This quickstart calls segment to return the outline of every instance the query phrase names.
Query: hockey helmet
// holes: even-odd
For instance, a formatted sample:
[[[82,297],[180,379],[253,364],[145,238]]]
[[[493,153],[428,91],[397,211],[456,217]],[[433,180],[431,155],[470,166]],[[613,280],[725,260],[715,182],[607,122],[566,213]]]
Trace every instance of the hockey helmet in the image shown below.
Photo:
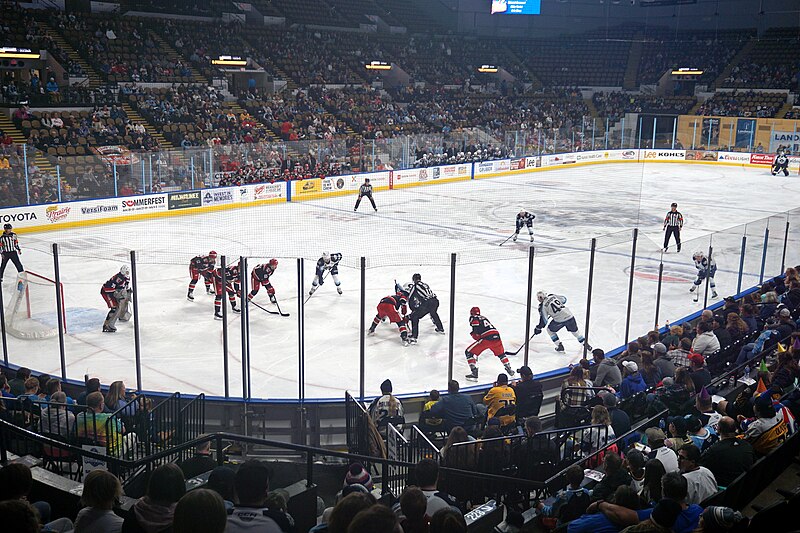
[[[267,263],[273,269],[277,268],[278,264],[278,263],[277,259],[273,258]]]
[[[12,229],[12,225],[10,223],[6,223],[5,225],[4,223],[4,230],[8,230]]]
[[[541,291],[537,291],[536,295],[539,302],[543,302],[547,296],[547,293],[543,291],[539,290]]]
[[[212,250],[211,250],[208,255],[210,258],[215,259],[216,259],[218,255],[216,251]]]
[[[407,302],[408,298],[408,292],[404,290],[401,289],[396,292],[396,295],[401,303],[403,303]]]
[[[698,260],[702,260],[704,257],[704,253],[701,251],[697,251],[693,253],[693,259],[697,261]]]
[[[329,252],[323,252],[322,254],[322,258],[325,263],[330,263],[330,259],[331,260]]]
[[[414,282],[421,281],[421,274],[417,273],[416,273],[412,275],[412,281]]]
[[[473,316],[480,315],[481,312],[479,307],[475,306],[470,309],[470,315]]]
[[[129,277],[130,273],[130,269],[128,265],[122,265],[119,272],[121,274],[125,277]]]

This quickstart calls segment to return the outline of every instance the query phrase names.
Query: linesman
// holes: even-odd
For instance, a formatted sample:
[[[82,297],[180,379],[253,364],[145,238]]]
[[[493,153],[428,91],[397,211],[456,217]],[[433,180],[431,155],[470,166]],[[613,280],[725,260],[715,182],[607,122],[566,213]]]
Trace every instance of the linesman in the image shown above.
[[[670,236],[674,236],[677,247],[677,252],[681,252],[681,243],[680,234],[683,224],[683,215],[677,210],[678,204],[672,202],[670,211],[666,215],[664,222],[665,237],[663,250],[666,254],[668,250]]]
[[[24,269],[19,256],[22,252],[21,251],[16,233],[12,231],[12,225],[6,222],[3,233],[0,236],[0,251],[2,255],[2,263],[0,263],[0,282],[2,280],[5,269],[9,260],[13,262],[18,272],[23,273]]]

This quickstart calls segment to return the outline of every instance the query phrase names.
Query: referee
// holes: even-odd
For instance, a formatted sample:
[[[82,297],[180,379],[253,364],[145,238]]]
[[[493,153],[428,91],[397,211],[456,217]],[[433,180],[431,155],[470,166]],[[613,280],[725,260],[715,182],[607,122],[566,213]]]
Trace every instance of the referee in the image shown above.
[[[683,225],[683,218],[681,213],[677,209],[677,203],[671,203],[671,210],[666,215],[664,222],[665,235],[663,252],[666,253],[668,250],[670,236],[674,235],[675,240],[677,247],[677,252],[681,251],[680,231]]]
[[[19,256],[22,252],[21,251],[16,233],[12,231],[12,225],[6,222],[3,233],[0,236],[0,252],[2,255],[2,263],[0,263],[0,282],[2,280],[5,269],[9,260],[13,262],[16,267],[18,272],[23,272],[24,269],[20,260]]]
[[[411,334],[409,340],[412,344],[417,342],[420,319],[429,314],[435,326],[437,333],[444,334],[444,328],[438,313],[439,301],[436,295],[427,284],[421,281],[421,276],[418,272],[412,275],[412,283],[407,289],[409,293],[408,297],[409,305],[413,312],[408,317],[411,323]]]
[[[358,210],[360,204],[363,197],[367,197],[372,205],[375,212],[377,212],[377,208],[372,196],[373,188],[368,178],[366,178],[364,182],[359,189],[359,194],[354,208],[354,212]]]

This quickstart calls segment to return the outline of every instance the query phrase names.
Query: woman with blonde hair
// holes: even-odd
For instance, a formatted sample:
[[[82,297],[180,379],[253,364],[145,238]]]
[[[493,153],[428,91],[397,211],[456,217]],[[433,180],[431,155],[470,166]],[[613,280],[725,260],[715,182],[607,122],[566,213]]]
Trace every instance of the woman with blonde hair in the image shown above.
[[[731,335],[732,340],[735,341],[742,338],[749,333],[749,327],[745,321],[736,313],[729,313],[727,316],[727,321],[726,328]]]
[[[593,453],[604,447],[616,438],[611,422],[610,415],[606,407],[602,405],[597,405],[592,409],[591,416],[591,426],[604,426],[602,427],[592,427],[583,432],[582,443],[582,449],[588,453]]]
[[[129,398],[126,393],[126,388],[123,381],[114,381],[110,386],[108,391],[105,396],[104,401],[104,412],[113,413],[126,406],[130,400],[136,397]],[[125,415],[132,415],[136,410],[136,403],[132,403]]]
[[[569,389],[572,387],[588,387],[590,386],[585,379],[584,374],[584,369],[580,366],[576,366],[571,369],[570,373],[563,383],[561,388],[562,392],[560,396],[562,407],[579,407],[584,405],[585,401],[595,395],[592,390],[581,390]]]

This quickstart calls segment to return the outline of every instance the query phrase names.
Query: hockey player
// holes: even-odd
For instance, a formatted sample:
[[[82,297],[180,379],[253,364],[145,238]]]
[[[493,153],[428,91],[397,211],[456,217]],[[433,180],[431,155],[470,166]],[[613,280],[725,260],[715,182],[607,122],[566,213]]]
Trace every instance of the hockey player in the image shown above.
[[[314,279],[312,282],[312,287],[309,292],[309,295],[313,295],[316,289],[324,283],[325,272],[329,271],[337,290],[338,294],[342,295],[341,283],[338,277],[338,265],[342,258],[342,253],[337,253],[331,254],[324,251],[321,257],[316,264],[316,270]]]
[[[469,323],[472,329],[471,335],[475,342],[471,344],[466,348],[465,353],[467,361],[470,367],[471,373],[464,376],[470,380],[477,381],[478,377],[477,359],[480,354],[489,348],[501,361],[507,374],[513,376],[514,372],[506,355],[499,333],[492,324],[486,317],[482,316],[478,307],[472,307],[470,311]]]
[[[415,273],[412,277],[412,283],[407,285],[409,307],[412,311],[409,317],[411,324],[411,335],[409,339],[410,343],[415,344],[417,341],[419,325],[419,320],[429,314],[435,326],[435,331],[441,334],[445,334],[441,320],[438,314],[439,301],[435,293],[433,293],[428,284],[421,281],[421,274]]]
[[[520,211],[516,217],[516,230],[512,240],[516,242],[519,233],[523,226],[526,226],[528,230],[531,242],[535,241],[532,229],[533,221],[535,219],[535,215],[526,211]]]
[[[788,176],[789,174],[788,167],[789,163],[789,159],[784,150],[779,150],[776,156],[772,166],[771,174],[774,176],[782,172],[783,172],[784,176]]]
[[[126,265],[122,265],[118,273],[113,276],[101,287],[101,295],[109,308],[109,311],[103,324],[102,332],[117,332],[115,325],[117,319],[123,321],[128,321],[131,315],[128,306],[132,292],[129,285],[130,268]]]
[[[275,271],[277,269],[278,263],[277,259],[272,258],[268,263],[260,264],[253,268],[251,275],[251,280],[252,288],[248,295],[248,300],[252,300],[254,296],[258,293],[261,286],[265,287],[271,303],[276,304],[275,291],[270,282],[269,278]]]
[[[214,303],[215,313],[214,318],[222,321],[223,317],[221,310],[223,295],[226,291],[233,311],[237,313],[242,312],[237,306],[236,298],[240,290],[240,282],[239,284],[240,271],[238,263],[226,267],[226,285],[223,289],[222,268],[219,267],[213,270],[213,276],[215,287],[215,298]]]
[[[204,278],[205,285],[207,294],[213,294],[213,272],[216,262],[217,252],[212,250],[207,256],[199,255],[191,259],[189,267],[191,277],[188,289],[187,300],[194,301],[193,292],[200,275]]]
[[[539,308],[540,321],[534,329],[534,335],[538,335],[547,325],[547,331],[552,341],[554,342],[556,351],[561,352],[565,351],[562,343],[557,335],[557,331],[564,327],[575,336],[578,341],[586,346],[587,350],[591,351],[592,347],[587,343],[584,337],[579,331],[578,327],[573,314],[565,305],[567,300],[565,296],[550,294],[543,291],[537,291],[537,298],[539,302]]]
[[[360,186],[359,190],[359,194],[354,208],[354,212],[358,210],[360,204],[363,197],[367,197],[372,205],[375,212],[377,212],[377,208],[372,196],[373,188],[368,178],[365,178],[364,183]]]
[[[391,323],[396,323],[404,346],[408,346],[409,342],[407,336],[406,318],[405,317],[407,311],[408,293],[403,290],[398,290],[396,294],[385,297],[381,299],[377,307],[377,313],[368,331],[368,335],[373,335],[377,326],[384,318],[388,318]]]
[[[708,277],[712,293],[710,297],[714,298],[718,297],[714,278],[717,268],[716,264],[713,258],[705,258],[703,251],[697,251],[693,254],[693,258],[697,272],[697,276],[692,286],[689,291],[691,293],[695,293],[694,300],[696,303],[699,298],[699,291],[695,291],[702,284],[700,283]]]

